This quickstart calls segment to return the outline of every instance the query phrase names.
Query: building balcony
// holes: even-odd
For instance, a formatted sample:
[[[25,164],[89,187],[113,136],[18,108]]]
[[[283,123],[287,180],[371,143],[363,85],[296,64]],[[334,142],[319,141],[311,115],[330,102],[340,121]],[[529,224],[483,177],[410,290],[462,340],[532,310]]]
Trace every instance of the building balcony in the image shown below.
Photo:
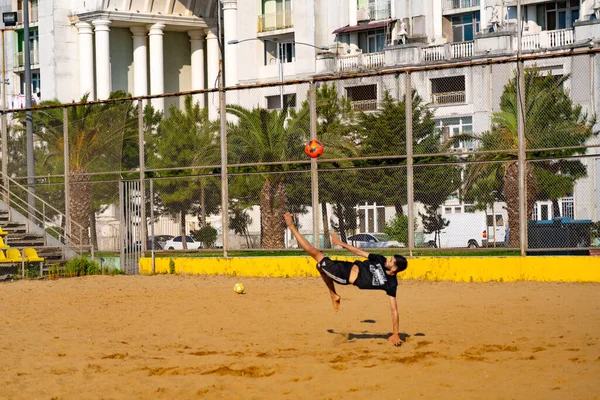
[[[442,7],[443,11],[456,10],[460,10],[469,8],[474,7],[480,7],[480,0],[443,0]]]
[[[559,29],[561,30],[543,31],[537,33],[525,35],[522,36],[522,50],[527,51],[534,51],[536,50],[567,46],[573,44],[575,41],[574,29]],[[515,38],[514,48],[517,49],[517,38]]]
[[[364,112],[375,111],[378,109],[378,102],[375,98],[370,100],[363,100],[351,101],[351,106],[353,111],[360,111]]]
[[[459,103],[464,103],[466,100],[466,91],[454,91],[451,92],[432,93],[432,103],[436,105],[454,104]]]
[[[385,56],[384,52],[377,52],[375,53],[362,53],[350,55],[340,56],[337,59],[337,72],[353,72],[365,70],[372,70],[382,68],[385,64]]]
[[[367,6],[358,7],[357,12],[357,22],[369,21],[373,21],[384,20],[391,18],[391,6],[389,1],[387,4],[383,6],[380,4],[370,4]]]
[[[473,53],[474,41],[468,41],[464,42],[460,42],[443,45],[430,46],[421,48],[421,57],[424,62],[429,62],[467,58],[472,57]]]
[[[38,21],[38,7],[32,7],[30,8],[29,17],[29,23],[32,24],[36,24]],[[23,17],[23,10],[18,10],[17,13],[17,23],[18,25],[22,25],[24,24]]]
[[[287,11],[265,14],[258,15],[258,31],[259,33],[279,30],[291,28],[293,27],[293,14],[291,10]]]
[[[16,69],[20,69],[25,67],[25,52],[17,52],[15,55],[14,68]],[[33,65],[38,65],[39,63],[39,51],[37,50],[31,50],[30,53],[30,63],[33,67]]]

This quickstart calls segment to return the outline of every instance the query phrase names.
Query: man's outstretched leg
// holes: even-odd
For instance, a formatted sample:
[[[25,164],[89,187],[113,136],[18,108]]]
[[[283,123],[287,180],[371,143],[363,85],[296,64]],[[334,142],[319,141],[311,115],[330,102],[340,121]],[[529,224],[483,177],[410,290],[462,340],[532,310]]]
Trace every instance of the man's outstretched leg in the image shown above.
[[[285,213],[284,218],[287,226],[298,243],[310,256],[316,260],[318,265],[325,256],[317,249],[310,244],[297,230],[293,222],[293,215],[289,213]],[[334,308],[337,312],[339,310],[341,297],[336,293],[333,280],[328,276],[317,266],[318,270],[330,293]]]

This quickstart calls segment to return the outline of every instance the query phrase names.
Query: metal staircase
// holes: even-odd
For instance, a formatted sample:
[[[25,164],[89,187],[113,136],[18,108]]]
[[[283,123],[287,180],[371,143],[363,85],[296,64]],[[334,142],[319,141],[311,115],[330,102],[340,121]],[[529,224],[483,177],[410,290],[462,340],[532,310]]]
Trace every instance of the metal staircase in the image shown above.
[[[30,193],[27,188],[20,184],[10,177],[3,175],[3,179],[0,184],[0,226],[8,233],[5,237],[5,243],[12,248],[22,249],[26,247],[35,248],[39,256],[45,258],[45,264],[63,262],[90,250],[93,258],[93,247],[88,244],[84,244],[81,238],[75,237],[69,233],[69,228],[64,233],[61,227],[63,221],[68,221],[67,217],[60,211],[40,197]],[[35,212],[30,213],[27,198],[31,194],[37,203]],[[71,220],[70,226],[79,232],[83,231],[82,226]]]

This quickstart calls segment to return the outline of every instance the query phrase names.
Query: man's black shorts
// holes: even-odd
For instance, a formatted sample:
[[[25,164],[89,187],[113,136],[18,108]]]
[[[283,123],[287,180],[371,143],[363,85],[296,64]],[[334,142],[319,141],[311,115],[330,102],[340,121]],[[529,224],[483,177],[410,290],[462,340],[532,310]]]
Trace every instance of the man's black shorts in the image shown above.
[[[317,265],[318,269],[319,268],[334,281],[339,284],[344,285],[350,285],[349,280],[350,274],[353,264],[352,262],[332,260],[328,257],[324,257]]]

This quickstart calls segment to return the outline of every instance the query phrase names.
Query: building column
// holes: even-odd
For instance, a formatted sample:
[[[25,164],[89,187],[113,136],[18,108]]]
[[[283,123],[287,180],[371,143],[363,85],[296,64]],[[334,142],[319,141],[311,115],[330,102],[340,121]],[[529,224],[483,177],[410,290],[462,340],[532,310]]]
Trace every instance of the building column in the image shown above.
[[[150,70],[150,94],[152,95],[164,93],[164,67],[163,48],[164,24],[158,23],[149,26],[149,38],[150,60],[151,69]],[[165,112],[165,102],[164,98],[151,99],[152,104],[157,111]]]
[[[227,44],[232,40],[240,39],[237,36],[237,0],[221,0],[223,8],[225,55],[225,86],[236,86],[238,82],[237,70],[238,66],[237,57],[237,50],[239,46]]]
[[[216,32],[215,33],[216,27],[208,30],[206,38],[207,46],[207,88],[211,89],[219,87],[217,79],[219,75],[220,57],[220,52]],[[218,100],[218,93],[214,92],[208,95],[209,118],[213,120],[217,118],[218,114],[219,101]]]
[[[79,94],[80,98],[87,94],[89,100],[95,100],[94,85],[94,65],[93,42],[93,33],[92,26],[86,22],[79,22],[75,25],[78,29],[79,51]]]
[[[349,12],[348,16],[349,20],[348,24],[349,26],[353,26],[357,25],[358,21],[357,20],[357,12],[358,8],[356,0],[348,0],[348,12]]]
[[[433,0],[432,14],[433,20],[433,44],[444,44],[445,42],[443,37],[442,24],[443,17],[442,16],[442,0]]]
[[[191,90],[200,90],[205,89],[204,56],[204,39],[205,35],[204,30],[196,30],[187,32],[190,38],[191,52]],[[199,103],[200,107],[204,107],[204,94],[198,94],[193,96],[194,102]]]
[[[133,41],[133,53],[134,75],[134,96],[144,96],[148,94],[148,77],[147,54],[147,36],[148,32],[145,27],[137,26],[129,28],[131,29]]]
[[[106,99],[110,96],[111,90],[110,51],[110,29],[111,21],[107,20],[96,20],[92,22],[95,28],[96,61],[96,77],[97,97],[100,101]]]
[[[484,0],[480,2],[480,33],[485,33],[488,31],[489,25],[489,20],[487,16],[486,9],[486,1]]]

